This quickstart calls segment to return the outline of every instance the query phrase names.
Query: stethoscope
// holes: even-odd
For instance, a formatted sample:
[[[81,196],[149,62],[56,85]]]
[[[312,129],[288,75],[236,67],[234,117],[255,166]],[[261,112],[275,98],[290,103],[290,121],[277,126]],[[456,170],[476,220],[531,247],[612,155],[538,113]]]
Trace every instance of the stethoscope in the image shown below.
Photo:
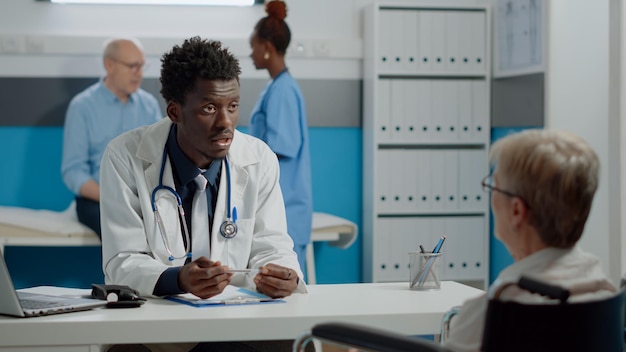
[[[184,215],[184,209],[182,205],[182,200],[179,194],[173,188],[163,184],[163,177],[167,155],[167,149],[164,149],[159,177],[159,184],[153,190],[151,196],[152,209],[163,241],[164,246],[169,255],[168,260],[172,261],[175,259],[192,258],[191,245],[191,236],[186,223]],[[185,240],[185,254],[182,256],[174,256],[168,243],[163,222],[158,210],[156,203],[156,196],[157,192],[162,190],[169,192],[176,198],[178,211],[179,220],[182,224]],[[230,168],[227,156],[223,159],[226,168],[227,188],[227,218],[220,226],[220,234],[226,239],[232,239],[237,235],[238,229],[236,224],[237,218],[237,210],[234,206],[231,213],[231,187]]]

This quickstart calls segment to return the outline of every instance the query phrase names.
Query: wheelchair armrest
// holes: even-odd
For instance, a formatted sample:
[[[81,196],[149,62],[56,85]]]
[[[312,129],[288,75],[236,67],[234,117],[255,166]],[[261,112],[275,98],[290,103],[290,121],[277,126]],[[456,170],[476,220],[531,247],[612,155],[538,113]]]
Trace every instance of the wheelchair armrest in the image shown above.
[[[449,336],[450,328],[453,318],[460,313],[460,306],[453,307],[445,313],[441,321],[440,332],[440,344],[443,345]]]
[[[359,348],[363,348],[378,351],[386,351],[390,352],[394,351],[437,352],[443,352],[448,351],[444,347],[427,340],[417,338],[413,338],[392,332],[375,328],[355,324],[343,323],[323,323],[317,325],[312,328],[311,333],[313,337],[335,343],[344,344]]]

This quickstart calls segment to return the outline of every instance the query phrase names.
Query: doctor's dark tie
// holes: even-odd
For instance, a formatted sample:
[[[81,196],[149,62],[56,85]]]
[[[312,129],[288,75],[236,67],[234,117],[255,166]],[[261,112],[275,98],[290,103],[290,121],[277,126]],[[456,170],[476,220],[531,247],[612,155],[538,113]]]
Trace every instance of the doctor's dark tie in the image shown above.
[[[218,193],[218,189],[219,185],[218,183],[219,173],[219,167],[217,173],[213,173],[209,170],[203,174],[208,181],[206,188],[206,195],[208,207],[209,227],[211,230],[213,227],[213,223],[214,215]]]
[[[192,205],[192,228],[191,230],[193,261],[203,255],[210,259],[210,240],[209,213],[209,208],[207,200],[206,192],[207,180],[203,174],[199,174],[194,180],[197,186]]]

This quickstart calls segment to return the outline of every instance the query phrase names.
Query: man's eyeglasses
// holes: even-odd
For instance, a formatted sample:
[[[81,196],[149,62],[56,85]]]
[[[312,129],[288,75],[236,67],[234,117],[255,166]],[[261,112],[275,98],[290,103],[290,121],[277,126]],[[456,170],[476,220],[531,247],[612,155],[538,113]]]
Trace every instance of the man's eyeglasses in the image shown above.
[[[129,63],[113,58],[110,59],[114,61],[121,64],[126,67],[130,70],[134,72],[139,72],[140,70],[144,70],[148,68],[149,67],[149,63],[143,62],[144,63],[139,62],[133,63]]]
[[[481,182],[482,187],[484,192],[486,192],[495,191],[503,194],[507,196],[521,199],[528,208],[529,208],[528,202],[522,197],[521,196],[494,186],[494,182],[493,175],[491,174],[486,176],[485,176]]]

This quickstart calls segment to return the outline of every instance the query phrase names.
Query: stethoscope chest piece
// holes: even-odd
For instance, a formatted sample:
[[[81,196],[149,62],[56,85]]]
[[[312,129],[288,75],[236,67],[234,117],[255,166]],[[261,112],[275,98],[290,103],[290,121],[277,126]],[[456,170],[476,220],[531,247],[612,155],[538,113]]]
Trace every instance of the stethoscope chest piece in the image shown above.
[[[237,225],[231,220],[229,219],[225,221],[220,225],[220,233],[224,238],[229,239],[230,239],[236,236],[237,232]]]

